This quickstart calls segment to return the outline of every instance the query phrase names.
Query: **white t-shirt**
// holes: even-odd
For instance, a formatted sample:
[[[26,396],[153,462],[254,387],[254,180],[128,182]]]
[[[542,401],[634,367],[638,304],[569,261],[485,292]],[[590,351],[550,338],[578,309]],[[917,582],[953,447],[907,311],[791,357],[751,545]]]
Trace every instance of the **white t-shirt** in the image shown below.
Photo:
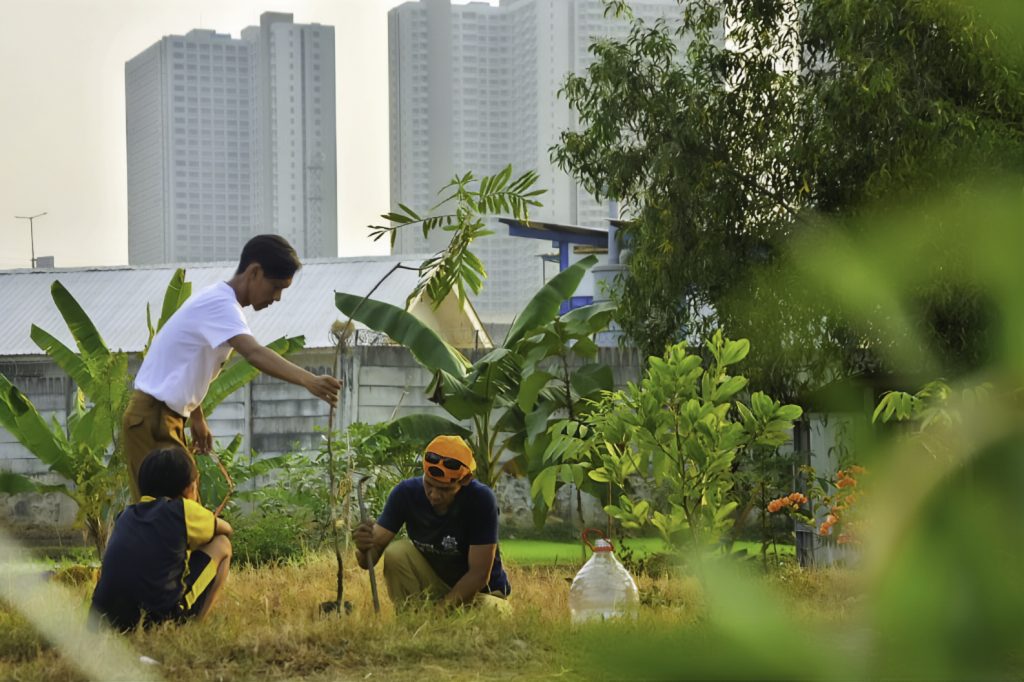
[[[240,334],[252,334],[233,290],[226,282],[219,282],[191,297],[172,316],[155,336],[135,380],[134,387],[166,403],[169,407],[186,418],[202,403],[211,382],[230,353],[229,339]]]

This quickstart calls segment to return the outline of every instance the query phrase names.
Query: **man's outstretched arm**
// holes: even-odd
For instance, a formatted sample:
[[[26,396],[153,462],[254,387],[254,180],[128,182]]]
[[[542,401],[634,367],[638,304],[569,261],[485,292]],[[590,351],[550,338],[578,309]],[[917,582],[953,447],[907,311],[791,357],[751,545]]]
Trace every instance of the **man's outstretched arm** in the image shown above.
[[[252,335],[240,334],[229,339],[228,343],[251,364],[264,373],[287,382],[303,387],[313,395],[334,407],[337,403],[341,383],[337,378],[327,375],[316,375],[298,366],[262,345]]]

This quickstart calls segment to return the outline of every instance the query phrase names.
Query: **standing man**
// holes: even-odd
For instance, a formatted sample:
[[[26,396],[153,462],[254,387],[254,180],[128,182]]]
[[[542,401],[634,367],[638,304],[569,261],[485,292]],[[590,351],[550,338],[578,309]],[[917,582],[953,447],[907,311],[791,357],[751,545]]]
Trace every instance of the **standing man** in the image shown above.
[[[368,521],[355,528],[352,533],[357,549],[357,561],[362,568],[371,569],[370,550],[374,561],[383,555],[383,573],[389,595],[396,608],[423,601],[434,601],[448,606],[471,605],[506,613],[512,609],[506,599],[511,590],[498,550],[498,508],[496,498],[490,488],[474,479],[475,460],[469,446],[459,436],[438,436],[426,448],[423,459],[423,476],[402,481],[391,491],[382,513],[375,523]],[[391,542],[404,524],[409,538]]]
[[[255,341],[242,310],[248,305],[259,311],[279,300],[301,266],[296,252],[286,240],[278,235],[259,235],[249,240],[243,248],[237,271],[229,281],[215,284],[190,297],[157,333],[135,379],[133,394],[123,418],[123,439],[133,501],[139,502],[138,472],[144,458],[152,450],[176,445],[188,450],[184,430],[186,419],[190,425],[194,450],[208,454],[212,447],[212,434],[206,422],[201,405],[211,382],[233,349],[262,372],[305,388],[313,395],[334,407],[341,384],[338,379],[328,375],[316,376]]]

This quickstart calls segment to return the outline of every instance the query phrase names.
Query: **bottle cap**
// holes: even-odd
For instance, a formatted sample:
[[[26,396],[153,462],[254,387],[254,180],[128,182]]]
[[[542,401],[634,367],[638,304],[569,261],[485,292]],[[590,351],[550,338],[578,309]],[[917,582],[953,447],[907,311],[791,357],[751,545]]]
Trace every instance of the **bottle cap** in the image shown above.
[[[582,536],[583,542],[594,552],[613,552],[613,546],[601,530],[588,528],[583,531]],[[588,534],[592,533],[599,534],[601,537],[592,544],[588,539]]]

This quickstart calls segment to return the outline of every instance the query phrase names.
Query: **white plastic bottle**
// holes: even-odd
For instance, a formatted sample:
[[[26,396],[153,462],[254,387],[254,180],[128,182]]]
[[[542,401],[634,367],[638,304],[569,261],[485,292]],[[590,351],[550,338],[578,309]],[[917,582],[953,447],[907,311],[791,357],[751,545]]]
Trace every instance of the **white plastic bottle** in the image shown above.
[[[594,544],[586,543],[591,547],[593,554],[576,575],[570,587],[569,602],[572,623],[576,624],[591,621],[601,621],[619,617],[636,618],[639,604],[639,598],[636,584],[631,575],[615,557],[611,543],[606,538],[600,538]]]

